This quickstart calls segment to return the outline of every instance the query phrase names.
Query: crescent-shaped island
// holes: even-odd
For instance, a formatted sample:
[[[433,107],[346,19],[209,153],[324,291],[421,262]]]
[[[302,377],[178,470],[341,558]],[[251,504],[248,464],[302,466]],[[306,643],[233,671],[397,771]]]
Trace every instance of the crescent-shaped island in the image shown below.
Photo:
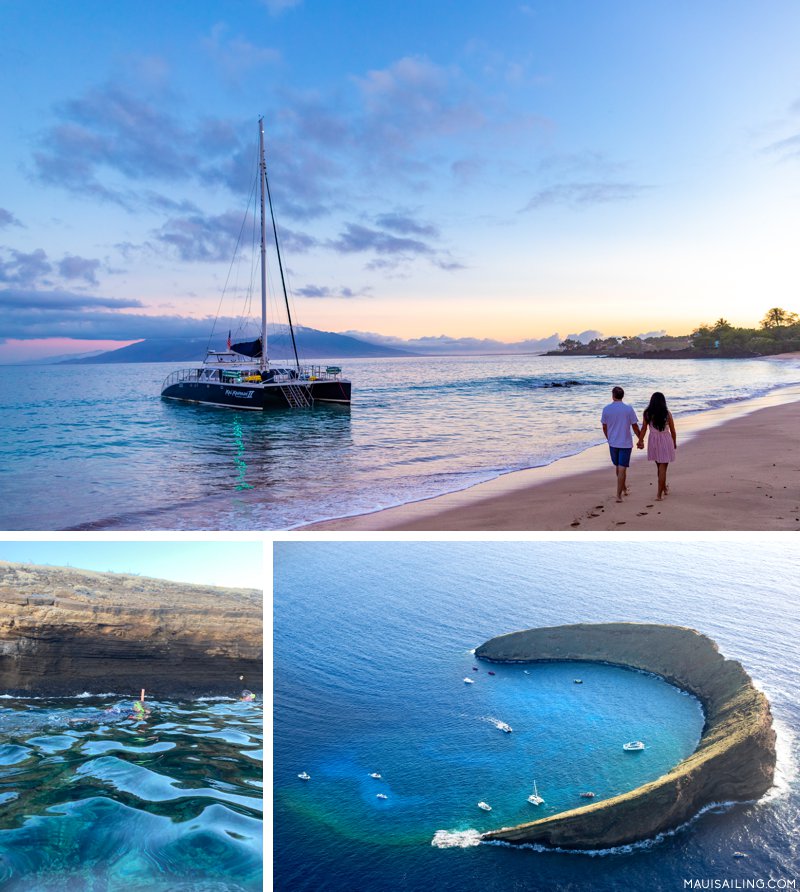
[[[515,663],[583,661],[605,663],[652,673],[698,698],[704,708],[705,724],[697,749],[665,775],[631,791],[600,802],[535,821],[484,832],[480,839],[518,844],[536,844],[564,849],[604,849],[649,839],[684,824],[712,803],[758,800],[772,786],[776,759],[775,737],[769,703],[739,662],[723,657],[714,641],[690,628],[654,624],[612,623],[604,624],[581,624],[525,630],[495,637],[476,649],[476,658],[492,662]]]

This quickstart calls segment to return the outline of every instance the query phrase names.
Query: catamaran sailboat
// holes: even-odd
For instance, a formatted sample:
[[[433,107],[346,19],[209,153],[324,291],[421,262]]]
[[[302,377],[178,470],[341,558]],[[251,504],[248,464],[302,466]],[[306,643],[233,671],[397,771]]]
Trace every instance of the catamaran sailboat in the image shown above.
[[[537,785],[534,779],[534,786],[533,793],[527,797],[527,801],[532,804],[537,806],[544,803],[544,799],[538,793]]]
[[[301,366],[298,356],[265,163],[263,118],[259,118],[259,163],[261,236],[260,247],[261,275],[261,334],[255,340],[232,344],[229,336],[226,350],[209,350],[201,366],[175,371],[166,378],[162,386],[161,396],[166,399],[243,409],[260,410],[278,408],[308,408],[319,402],[347,404],[351,403],[351,382],[342,376],[342,369],[337,366]],[[268,204],[276,254],[295,362],[293,367],[276,367],[270,364],[267,354],[266,287],[266,208]]]

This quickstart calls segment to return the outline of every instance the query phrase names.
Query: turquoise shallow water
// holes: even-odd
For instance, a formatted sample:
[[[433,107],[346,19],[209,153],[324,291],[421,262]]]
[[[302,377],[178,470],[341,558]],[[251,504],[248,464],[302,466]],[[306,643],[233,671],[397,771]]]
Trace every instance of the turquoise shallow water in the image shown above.
[[[797,776],[800,687],[794,670],[800,554],[789,543],[505,542],[383,542],[311,541],[275,543],[274,886],[283,890],[426,889],[554,890],[679,889],[685,878],[794,878],[799,861],[800,799]],[[494,846],[439,847],[470,842],[469,833],[585,804],[578,794],[588,788],[600,799],[658,777],[694,749],[703,719],[696,700],[651,676],[601,664],[491,665],[475,661],[469,650],[496,634],[535,626],[604,621],[660,622],[692,626],[711,636],[726,656],[739,659],[768,693],[779,732],[780,768],[776,790],[759,804],[722,806],[657,842],[596,856]],[[626,755],[620,745],[633,737],[646,741],[645,752]],[[545,803],[536,809],[525,801],[535,779]],[[495,720],[512,725],[511,735],[496,729]],[[493,806],[490,814],[476,808],[481,799]],[[750,856],[740,863],[732,855],[739,849]]]
[[[353,407],[319,407],[309,412],[246,413],[165,402],[159,398],[161,382],[175,365],[163,364],[0,368],[0,397],[5,435],[0,445],[0,527],[9,530],[80,528],[125,529],[280,529],[333,516],[362,512],[456,490],[508,471],[545,464],[601,441],[599,415],[613,384],[623,384],[632,404],[641,412],[653,390],[664,390],[679,426],[685,415],[800,382],[800,366],[785,361],[633,361],[581,357],[490,357],[350,360],[342,363],[354,383]],[[566,381],[578,381],[574,387],[551,387]]]
[[[429,844],[437,830],[483,829],[531,820],[586,804],[579,794],[590,789],[599,801],[658,777],[694,750],[704,723],[698,703],[655,677],[607,666],[550,665],[529,667],[499,666],[472,671],[472,659],[453,656],[446,680],[433,671],[421,682],[414,667],[406,663],[408,692],[401,722],[386,696],[378,696],[370,716],[339,729],[334,745],[296,751],[292,765],[279,765],[280,794],[289,798],[292,807],[315,812],[321,819],[360,837],[369,836],[378,822],[384,841]],[[625,754],[621,743],[637,737],[648,742],[645,752]],[[545,802],[536,808],[527,802],[535,781]],[[293,766],[312,774],[311,782],[303,782],[290,773]],[[501,720],[514,728],[510,734],[496,728]],[[491,814],[477,808],[479,800],[489,803]],[[461,681],[464,672],[475,679],[471,686]],[[380,781],[369,776],[373,771],[382,774]],[[578,675],[584,684],[573,684]]]
[[[6,698],[0,701],[0,888],[12,890],[248,890],[262,889],[262,710],[259,704],[227,701],[151,702],[148,720],[139,722],[104,711],[121,703],[108,698],[20,701]]]

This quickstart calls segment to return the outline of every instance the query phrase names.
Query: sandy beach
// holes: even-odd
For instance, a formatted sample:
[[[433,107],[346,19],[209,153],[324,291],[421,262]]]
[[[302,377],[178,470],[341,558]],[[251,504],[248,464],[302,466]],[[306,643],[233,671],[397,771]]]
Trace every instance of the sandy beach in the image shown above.
[[[604,444],[544,467],[511,473],[458,492],[371,513],[309,525],[303,530],[424,531],[659,531],[800,530],[800,387],[790,387],[769,395],[676,420],[679,452],[668,473],[669,496],[656,502],[656,466],[646,460],[645,453],[636,450],[628,474],[629,493],[620,505],[616,502],[614,470]]]

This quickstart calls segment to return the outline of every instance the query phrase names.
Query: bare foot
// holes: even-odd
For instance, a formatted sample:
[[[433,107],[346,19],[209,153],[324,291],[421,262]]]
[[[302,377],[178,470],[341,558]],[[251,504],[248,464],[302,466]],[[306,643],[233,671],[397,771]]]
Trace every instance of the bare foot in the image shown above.
[[[662,501],[662,497],[663,496],[659,495],[656,497],[656,501]]]
[[[623,501],[623,499],[619,497],[615,499],[617,503],[622,503]]]

